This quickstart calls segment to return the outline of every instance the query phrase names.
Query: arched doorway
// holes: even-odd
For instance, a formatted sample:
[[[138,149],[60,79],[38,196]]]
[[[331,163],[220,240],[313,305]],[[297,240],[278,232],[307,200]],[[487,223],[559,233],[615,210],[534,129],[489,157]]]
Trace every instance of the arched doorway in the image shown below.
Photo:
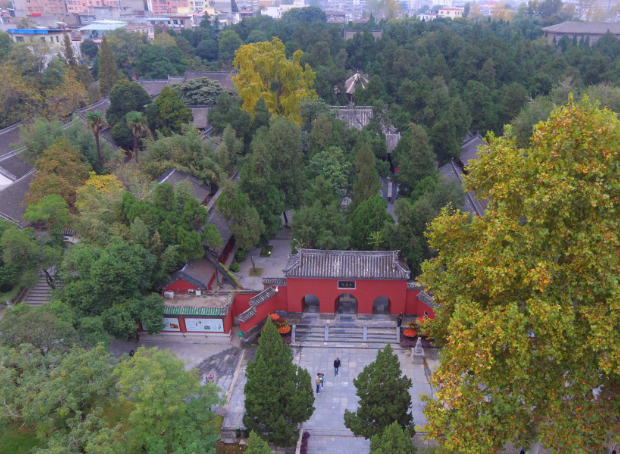
[[[310,294],[306,294],[302,299],[302,311],[305,313],[314,313],[318,314],[320,311],[320,302],[317,296]]]
[[[373,315],[391,315],[391,302],[386,296],[381,296],[376,298],[373,302]]]
[[[345,293],[337,297],[335,301],[335,313],[340,314],[357,314],[358,308],[357,299],[353,295],[349,293]]]

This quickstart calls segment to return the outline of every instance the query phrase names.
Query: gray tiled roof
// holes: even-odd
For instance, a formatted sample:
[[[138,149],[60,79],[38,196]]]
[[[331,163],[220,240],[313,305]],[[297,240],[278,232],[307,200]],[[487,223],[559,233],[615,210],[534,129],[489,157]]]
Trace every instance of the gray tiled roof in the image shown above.
[[[219,232],[222,239],[222,246],[219,248],[214,250],[219,256],[223,251],[232,236],[229,226],[228,222],[225,218],[216,206],[209,214],[209,219],[208,224],[214,225]]]
[[[215,269],[214,265],[204,258],[191,260],[180,270],[174,273],[171,277],[171,282],[181,279],[195,286],[199,289],[206,289],[209,282],[215,273]]]
[[[34,168],[29,164],[20,159],[17,155],[12,155],[6,158],[0,157],[0,173],[6,174],[7,172],[13,176],[13,180],[19,179],[25,175]]]
[[[141,79],[136,82],[143,87],[145,90],[152,98],[158,96],[163,88],[168,85],[168,79],[152,80]]]
[[[185,82],[185,77],[183,76],[170,76],[169,74],[168,79],[168,84],[178,83],[182,83]]]
[[[15,151],[17,149],[11,144],[17,144],[21,141],[19,127],[21,123],[18,123],[1,130],[0,131],[0,158],[10,153]]]
[[[275,295],[277,293],[273,287],[269,287],[264,290],[249,300],[249,304],[253,307],[257,307]]]
[[[20,179],[0,191],[0,218],[16,223],[21,228],[25,227],[29,223],[21,218],[27,209],[24,203],[24,199],[29,190],[29,186],[35,175],[35,171],[34,169]]]
[[[192,111],[193,119],[192,123],[196,128],[201,129],[206,129],[208,121],[207,117],[210,107],[200,106],[189,106]]]
[[[461,148],[460,160],[462,164],[466,167],[470,165],[470,161],[477,159],[479,151],[479,147],[485,147],[486,144],[480,135],[478,133],[472,137],[466,138]]]
[[[475,215],[482,216],[485,212],[486,202],[476,199],[473,192],[466,193],[464,211]],[[451,161],[438,169],[440,174],[443,175],[449,179],[457,181],[464,187],[464,181],[462,177],[463,171],[460,166],[453,161]]]
[[[573,34],[604,34],[608,31],[614,34],[620,34],[620,23],[590,22],[572,22],[568,21],[541,29],[545,32]]]
[[[255,311],[254,307],[250,307],[250,308],[241,314],[237,317],[239,321],[243,322],[247,322],[257,314],[256,309]]]
[[[232,72],[218,71],[194,71],[186,70],[184,78],[184,82],[198,78],[206,77],[207,78],[219,82],[222,87],[227,91],[230,92],[234,90],[234,85],[232,81],[233,74]]]
[[[210,189],[199,181],[199,180],[187,173],[179,170],[174,167],[173,168],[161,176],[157,179],[158,183],[169,183],[174,186],[183,181],[188,181],[190,185],[190,190],[193,197],[201,204],[207,199],[210,193]]]
[[[331,278],[372,279],[409,280],[410,272],[405,266],[401,265],[398,259],[398,251],[329,251],[299,248],[297,254],[290,255],[284,273],[287,278],[303,277],[308,278]]]
[[[273,278],[263,277],[262,280],[263,285],[265,285],[286,286],[287,282],[286,278]]]
[[[109,98],[105,98],[98,102],[77,110],[76,113],[80,118],[85,119],[86,113],[97,110],[101,111],[105,119],[106,110],[110,105]]]
[[[425,304],[433,309],[437,309],[441,307],[441,305],[437,303],[434,302],[432,297],[428,294],[422,291],[417,296],[418,299]]]
[[[350,128],[356,128],[360,130],[369,123],[373,114],[371,106],[348,107],[332,106],[331,109],[336,112],[336,116],[347,123]]]

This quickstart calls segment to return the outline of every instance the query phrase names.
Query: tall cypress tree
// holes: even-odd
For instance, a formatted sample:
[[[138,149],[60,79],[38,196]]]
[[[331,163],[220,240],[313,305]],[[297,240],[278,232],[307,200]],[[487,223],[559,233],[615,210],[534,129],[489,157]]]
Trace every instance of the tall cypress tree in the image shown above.
[[[350,209],[353,209],[361,204],[365,200],[372,196],[377,194],[381,186],[375,162],[375,157],[369,145],[364,143],[358,151],[356,156],[355,167],[357,171],[357,179],[353,186],[353,200]]]
[[[413,417],[409,411],[412,405],[409,390],[413,383],[407,376],[403,376],[398,358],[393,352],[389,343],[384,350],[379,350],[376,360],[367,366],[353,382],[357,390],[356,394],[360,399],[360,405],[355,413],[345,410],[345,426],[351,430],[355,436],[362,436],[367,439],[384,432],[389,425],[396,422],[412,436],[415,434]]]
[[[412,443],[410,434],[395,422],[388,426],[382,435],[374,435],[371,440],[370,454],[413,454],[417,452],[417,450]]]
[[[281,337],[273,323],[268,322],[261,336],[255,361],[247,364],[247,382],[244,389],[246,414],[242,420],[246,428],[254,431],[264,440],[282,446],[293,446],[300,435],[297,426],[310,418],[315,408],[313,406],[314,398],[310,375],[306,370],[293,364],[293,355],[290,347],[282,342]]]
[[[64,53],[65,59],[67,63],[72,67],[76,67],[77,63],[72,45],[71,39],[68,34],[65,34],[63,39]]]
[[[110,92],[112,88],[120,78],[120,75],[112,52],[107,42],[106,36],[104,34],[99,51],[99,81],[100,91],[103,96],[107,96]]]

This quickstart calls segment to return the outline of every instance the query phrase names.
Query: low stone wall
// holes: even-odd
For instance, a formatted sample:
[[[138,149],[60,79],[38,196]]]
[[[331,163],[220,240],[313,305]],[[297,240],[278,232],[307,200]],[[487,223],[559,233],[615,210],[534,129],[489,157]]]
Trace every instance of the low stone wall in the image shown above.
[[[240,340],[240,344],[242,348],[246,348],[250,346],[255,342],[259,335],[266,321],[266,318],[254,326],[248,331],[244,332]]]

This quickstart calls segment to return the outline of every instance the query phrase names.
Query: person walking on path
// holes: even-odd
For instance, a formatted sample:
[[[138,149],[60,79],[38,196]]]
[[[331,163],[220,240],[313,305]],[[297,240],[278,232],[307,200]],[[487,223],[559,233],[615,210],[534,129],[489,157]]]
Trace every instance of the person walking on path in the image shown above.
[[[403,318],[403,314],[404,313],[400,312],[397,319],[397,326],[400,328],[402,324]]]
[[[324,381],[325,383],[324,374],[322,373],[318,373],[318,375],[321,381],[321,388],[324,388]]]
[[[320,391],[321,379],[319,375],[317,373],[317,377],[315,381],[316,387],[316,393],[318,394]]]
[[[334,360],[334,366],[335,374],[337,377],[339,369],[341,367],[341,363],[339,359],[340,358],[336,358],[335,362]]]

